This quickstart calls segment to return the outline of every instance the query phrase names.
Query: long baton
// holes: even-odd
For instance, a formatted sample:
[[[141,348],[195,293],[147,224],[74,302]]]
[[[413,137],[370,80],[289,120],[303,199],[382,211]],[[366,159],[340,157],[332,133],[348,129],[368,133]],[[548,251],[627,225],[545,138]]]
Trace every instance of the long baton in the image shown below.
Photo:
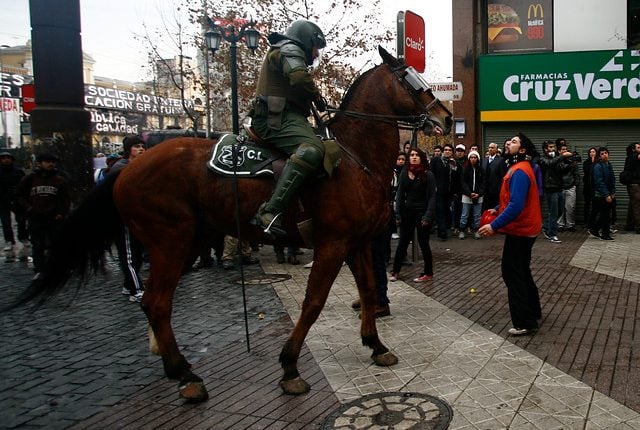
[[[237,139],[232,145],[233,170],[234,174],[234,188],[236,212],[235,216],[236,218],[237,242],[237,254],[240,267],[240,274],[242,293],[244,314],[245,330],[247,348],[247,352],[250,353],[250,344],[249,331],[248,316],[246,295],[244,271],[242,257],[242,240],[240,232],[240,220],[239,197],[239,184],[237,172],[238,152],[238,144]]]

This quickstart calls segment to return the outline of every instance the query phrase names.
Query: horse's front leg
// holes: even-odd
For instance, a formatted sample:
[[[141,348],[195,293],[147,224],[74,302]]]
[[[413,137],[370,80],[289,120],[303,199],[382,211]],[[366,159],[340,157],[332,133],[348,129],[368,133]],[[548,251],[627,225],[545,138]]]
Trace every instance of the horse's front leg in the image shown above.
[[[361,336],[363,344],[373,350],[372,355],[375,364],[382,366],[389,366],[397,364],[398,360],[380,340],[378,334],[375,320],[376,296],[376,290],[375,279],[373,273],[373,265],[371,244],[367,243],[358,249],[353,253],[353,258],[350,264],[350,268],[354,276],[359,293],[361,305]]]
[[[191,402],[200,402],[208,399],[208,393],[201,378],[194,374],[191,370],[191,366],[179,350],[171,324],[172,305],[173,297],[183,266],[176,260],[170,262],[168,258],[160,264],[155,264],[159,259],[154,260],[154,254],[150,251],[151,260],[150,277],[142,301],[142,307],[146,314],[150,325],[150,346],[152,342],[151,335],[155,340],[155,352],[162,357],[165,373],[168,378],[179,380],[179,388],[180,396]]]
[[[335,245],[331,248],[319,246],[315,247],[313,266],[308,280],[306,292],[302,307],[300,316],[292,332],[283,347],[280,356],[280,360],[284,373],[279,385],[285,393],[294,395],[306,393],[310,390],[310,385],[300,377],[297,367],[297,362],[303,342],[310,328],[317,319],[326,302],[331,287],[340,269],[346,253],[346,248],[342,253]]]

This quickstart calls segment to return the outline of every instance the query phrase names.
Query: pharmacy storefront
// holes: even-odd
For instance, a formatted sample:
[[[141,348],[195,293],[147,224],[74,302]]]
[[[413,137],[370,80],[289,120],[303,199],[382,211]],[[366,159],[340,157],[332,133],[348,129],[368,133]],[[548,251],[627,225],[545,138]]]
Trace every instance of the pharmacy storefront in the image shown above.
[[[577,151],[584,157],[589,147],[607,146],[610,150],[611,160],[616,172],[620,172],[624,164],[626,145],[640,140],[640,52],[633,50],[600,51],[481,56],[479,62],[479,104],[478,109],[485,143],[494,142],[501,144],[520,130],[532,139],[540,151],[542,142],[548,139],[565,138],[573,151]],[[620,203],[626,204],[626,193],[619,193]]]

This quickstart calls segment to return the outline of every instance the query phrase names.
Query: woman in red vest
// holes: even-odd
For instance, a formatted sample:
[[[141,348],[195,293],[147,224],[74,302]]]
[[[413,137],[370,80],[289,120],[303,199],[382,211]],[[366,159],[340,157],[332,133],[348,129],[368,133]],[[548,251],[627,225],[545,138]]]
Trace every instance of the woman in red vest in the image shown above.
[[[500,193],[499,206],[491,211],[499,216],[493,221],[481,227],[479,233],[483,236],[491,236],[498,232],[506,234],[502,257],[502,276],[508,290],[509,306],[513,327],[508,330],[509,334],[517,336],[533,333],[538,329],[538,321],[541,317],[541,308],[537,286],[532,276],[530,265],[533,246],[537,236],[541,232],[542,218],[536,180],[531,161],[535,154],[535,148],[531,140],[520,132],[507,143],[506,161],[508,170],[504,177]]]

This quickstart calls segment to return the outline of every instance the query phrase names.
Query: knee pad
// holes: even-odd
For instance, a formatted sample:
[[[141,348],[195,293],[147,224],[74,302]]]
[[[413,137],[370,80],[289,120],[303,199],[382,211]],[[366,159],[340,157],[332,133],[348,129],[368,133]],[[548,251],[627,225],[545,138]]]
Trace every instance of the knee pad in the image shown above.
[[[315,171],[322,165],[324,157],[324,150],[314,145],[305,143],[300,145],[296,151],[291,157],[292,162],[310,171]]]

